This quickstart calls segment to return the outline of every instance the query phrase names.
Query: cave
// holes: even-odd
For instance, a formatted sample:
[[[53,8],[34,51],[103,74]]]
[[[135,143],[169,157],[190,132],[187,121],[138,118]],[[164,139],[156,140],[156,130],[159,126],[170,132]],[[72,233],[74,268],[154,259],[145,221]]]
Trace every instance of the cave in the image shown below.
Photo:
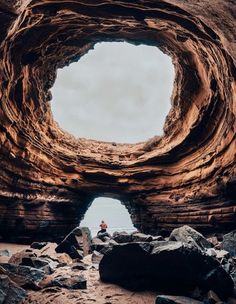
[[[88,206],[96,197],[105,196],[121,200],[130,211],[133,224],[142,232],[155,234],[169,231],[186,223],[202,232],[227,231],[236,227],[235,129],[236,125],[235,86],[236,73],[235,22],[232,1],[202,2],[168,0],[154,1],[109,1],[105,0],[89,1],[41,1],[0,0],[0,154],[1,160],[0,183],[0,237],[21,240],[53,239],[66,234],[80,222]],[[77,61],[98,43],[124,41],[136,45],[143,44],[158,47],[162,52],[171,57],[175,68],[175,76],[171,109],[165,120],[163,134],[140,143],[124,144],[82,138],[78,139],[61,129],[53,118],[50,103],[52,97],[51,90],[55,81],[57,70]]]

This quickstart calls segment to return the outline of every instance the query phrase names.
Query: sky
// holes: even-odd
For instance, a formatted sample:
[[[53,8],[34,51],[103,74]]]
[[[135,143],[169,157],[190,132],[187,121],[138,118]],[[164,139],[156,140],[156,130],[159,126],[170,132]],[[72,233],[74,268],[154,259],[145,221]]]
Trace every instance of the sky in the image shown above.
[[[162,53],[158,48],[144,45],[138,46],[122,42],[105,42],[96,44],[94,49],[85,54],[79,61],[59,70],[55,84],[52,89],[53,98],[51,102],[52,111],[54,118],[59,124],[61,128],[78,137],[121,143],[135,143],[144,141],[156,135],[162,135],[165,118],[171,108],[170,98],[172,91],[174,79],[174,69],[170,58]],[[108,224],[110,234],[116,229],[130,231],[134,229],[127,210],[119,201],[109,198],[102,197],[94,200],[80,225],[89,226],[94,236],[99,228],[100,221],[104,219]]]
[[[174,77],[174,69],[170,57],[164,54],[156,47],[143,45],[137,46],[123,42],[103,42],[98,44],[77,62],[58,70],[57,78],[52,90],[53,98],[51,102],[51,106],[54,118],[62,128],[79,138],[85,138],[122,143],[135,143],[144,141],[156,135],[162,135],[165,118],[170,109],[170,97],[172,92]]]
[[[95,199],[85,215],[84,220],[81,221],[80,225],[82,226],[89,227],[94,237],[99,230],[100,230],[99,226],[102,219],[106,222],[108,226],[108,232],[111,234],[117,231],[124,231],[131,232],[136,230],[133,225],[128,212],[125,206],[121,204],[122,203],[118,200],[104,197],[99,198]]]

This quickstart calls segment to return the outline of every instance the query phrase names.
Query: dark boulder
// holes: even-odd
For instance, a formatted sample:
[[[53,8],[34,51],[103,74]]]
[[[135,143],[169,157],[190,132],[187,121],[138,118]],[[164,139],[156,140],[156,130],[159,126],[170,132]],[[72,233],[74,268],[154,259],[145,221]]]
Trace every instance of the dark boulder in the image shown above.
[[[143,233],[137,232],[136,232],[132,234],[132,241],[135,242],[150,242],[154,239],[153,238],[151,235],[147,235]]]
[[[52,281],[51,286],[56,286],[65,288],[70,289],[86,289],[87,287],[87,282],[83,275],[75,275],[69,276],[65,275],[61,275],[57,277]]]
[[[38,283],[46,276],[45,272],[39,269],[34,268],[27,266],[17,265],[6,263],[1,263],[0,266],[0,273],[3,273],[7,275],[17,284],[22,287],[26,288],[30,288],[37,289]]]
[[[32,267],[34,268],[43,270],[46,274],[50,274],[54,272],[55,268],[51,265],[54,264],[55,264],[55,262],[46,260],[46,259],[41,258],[29,257],[24,257],[26,258],[22,258],[22,261],[20,265],[22,265]]]
[[[222,246],[224,250],[228,251],[231,256],[236,256],[236,230],[233,231],[229,233],[224,235],[223,237]]]
[[[85,256],[89,254],[91,252],[91,248],[92,240],[90,230],[86,227],[76,227],[71,233],[67,235],[63,241],[56,247],[55,251],[58,253],[66,253],[73,259],[81,259]]]
[[[190,244],[193,246],[200,248],[198,249],[203,249],[210,248],[213,246],[204,236],[194,229],[189,226],[186,225],[182,226],[182,227],[174,229],[170,235],[169,240],[172,241],[179,241],[183,243]]]
[[[41,249],[47,245],[49,243],[45,242],[33,242],[30,246],[31,248],[40,250]]]
[[[203,302],[195,300],[188,297],[179,296],[165,295],[159,295],[158,297],[157,295],[156,302],[154,303],[159,304],[200,304]]]
[[[233,282],[231,278],[221,266],[219,262],[214,258],[206,255],[200,250],[195,247],[179,242],[172,242],[160,246],[156,246],[151,243],[136,243],[124,244],[115,246],[110,250],[105,253],[99,265],[99,272],[102,281],[114,283],[133,290],[156,290],[170,293],[185,294],[193,290],[198,286],[204,289],[205,291],[212,290],[221,296],[226,297],[230,295],[233,289]],[[220,285],[225,286],[223,291]]]
[[[17,304],[22,303],[25,298],[27,294],[25,290],[18,286],[7,277],[9,276],[4,275],[0,275],[0,303],[9,304]]]
[[[129,234],[126,232],[114,232],[113,235],[112,239],[118,243],[128,243],[133,242],[133,238],[131,234]]]
[[[99,231],[97,234],[97,238],[98,238],[104,242],[109,241],[111,238],[111,236],[108,232],[104,231],[106,232]]]
[[[100,251],[105,247],[108,247],[109,246],[109,242],[106,242],[101,239],[97,237],[94,237],[92,240],[92,248],[93,252],[95,250],[99,252]]]

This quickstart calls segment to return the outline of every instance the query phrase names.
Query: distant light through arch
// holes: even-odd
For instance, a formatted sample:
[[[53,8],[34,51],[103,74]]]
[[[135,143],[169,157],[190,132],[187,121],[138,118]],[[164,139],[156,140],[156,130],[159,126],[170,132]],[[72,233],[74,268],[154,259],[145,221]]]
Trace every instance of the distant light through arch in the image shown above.
[[[124,143],[134,143],[144,141],[156,135],[162,135],[165,118],[171,107],[170,100],[174,78],[174,69],[170,57],[162,53],[158,48],[144,45],[138,46],[122,42],[105,42],[96,44],[94,50],[91,50],[78,61],[65,68],[58,70],[57,80],[52,90],[53,98],[51,105],[54,118],[62,128],[79,138],[85,138]]]
[[[81,221],[80,226],[89,227],[94,237],[100,229],[99,225],[103,219],[108,225],[108,231],[111,235],[116,231],[125,231],[130,233],[136,230],[133,225],[129,214],[126,208],[119,200],[103,197],[99,197],[94,200],[85,215],[84,219]]]

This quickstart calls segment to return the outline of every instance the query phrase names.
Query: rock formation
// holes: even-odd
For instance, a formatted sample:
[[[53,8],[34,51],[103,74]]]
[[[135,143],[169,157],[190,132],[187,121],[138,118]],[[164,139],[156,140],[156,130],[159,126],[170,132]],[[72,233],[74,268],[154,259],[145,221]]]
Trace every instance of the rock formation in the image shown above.
[[[0,0],[0,179],[0,232],[3,237],[42,239],[64,235],[79,223],[94,198],[104,195],[119,199],[125,204],[136,227],[147,233],[155,233],[162,229],[167,231],[188,223],[201,231],[228,230],[236,227],[235,129],[236,125],[235,87],[236,61],[235,2],[230,0],[198,1],[157,0],[130,1],[98,0],[94,1],[82,0],[61,1],[57,0]],[[74,137],[61,129],[53,119],[50,107],[51,89],[55,80],[57,69],[76,61],[97,43],[103,41],[125,41],[135,44],[146,44],[156,46],[171,57],[175,66],[176,75],[172,97],[172,108],[166,119],[163,137],[157,136],[143,143],[131,144],[109,143]]]

